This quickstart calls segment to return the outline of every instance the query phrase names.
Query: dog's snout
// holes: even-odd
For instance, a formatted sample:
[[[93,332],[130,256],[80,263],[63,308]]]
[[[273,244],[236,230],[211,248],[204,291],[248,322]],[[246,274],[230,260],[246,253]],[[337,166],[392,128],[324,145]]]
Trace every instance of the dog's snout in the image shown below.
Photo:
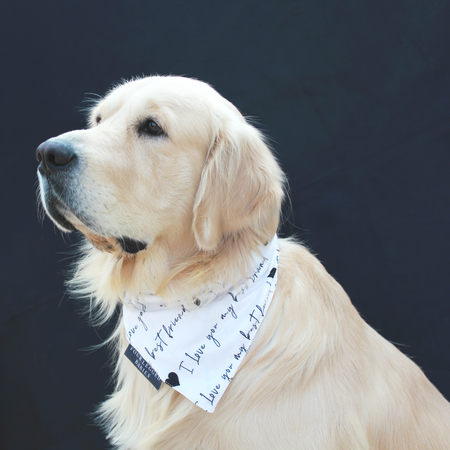
[[[36,158],[39,163],[39,172],[44,176],[49,176],[59,171],[70,169],[76,160],[76,155],[72,148],[63,143],[50,140],[41,144],[36,151]]]

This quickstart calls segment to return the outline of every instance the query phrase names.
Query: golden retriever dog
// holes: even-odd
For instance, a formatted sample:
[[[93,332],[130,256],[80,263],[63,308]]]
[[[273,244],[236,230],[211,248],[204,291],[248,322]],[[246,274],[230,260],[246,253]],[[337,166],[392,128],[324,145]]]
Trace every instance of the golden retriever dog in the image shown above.
[[[108,342],[114,352],[115,391],[100,408],[99,419],[112,443],[117,449],[190,450],[243,450],[260,449],[333,450],[448,450],[450,446],[450,406],[417,366],[364,322],[341,287],[304,246],[286,238],[275,242],[284,192],[284,175],[261,133],[244,119],[237,109],[206,83],[182,77],[153,76],[119,84],[91,108],[88,129],[72,131],[47,140],[37,148],[41,200],[48,215],[63,232],[79,230],[86,238],[69,288],[89,299],[89,306],[100,322],[109,319],[117,309],[121,311],[116,331]],[[215,408],[213,412],[179,392],[185,384],[172,373],[160,373],[152,364],[157,355],[166,355],[167,344],[181,325],[194,318],[182,339],[195,350],[185,350],[186,360],[180,362],[180,377],[194,373],[219,344],[220,318],[206,337],[201,330],[207,319],[196,320],[216,305],[227,306],[220,317],[232,327],[238,309],[247,305],[239,296],[257,278],[262,264],[255,269],[256,260],[269,261],[263,254],[272,244],[279,247],[276,267],[265,274],[266,286],[277,276],[276,289],[256,320],[249,312],[250,331],[236,328],[226,333],[234,346],[239,334],[252,345],[241,345],[231,361],[219,355],[207,370],[213,371],[223,364],[221,382],[199,394]],[[147,355],[137,352],[136,361],[126,354],[134,332],[153,332],[151,341],[142,343]],[[179,311],[167,327],[151,331],[149,323],[163,311]],[[126,312],[136,306],[136,325],[128,326]],[[235,373],[227,368],[240,361]]]

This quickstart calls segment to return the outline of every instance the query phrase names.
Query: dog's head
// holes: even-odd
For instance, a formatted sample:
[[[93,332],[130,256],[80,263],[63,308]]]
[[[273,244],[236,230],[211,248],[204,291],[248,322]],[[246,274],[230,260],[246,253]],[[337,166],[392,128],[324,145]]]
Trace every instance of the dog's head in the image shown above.
[[[50,139],[39,146],[36,153],[39,164],[38,172],[42,202],[47,213],[59,228],[67,232],[79,229],[100,251],[136,253],[152,245],[156,239],[192,239],[200,250],[211,251],[230,235],[250,231],[263,242],[271,238],[277,229],[283,192],[283,174],[258,130],[248,123],[234,106],[205,83],[186,78],[153,76],[128,82],[114,89],[91,109],[88,129],[72,131]]]

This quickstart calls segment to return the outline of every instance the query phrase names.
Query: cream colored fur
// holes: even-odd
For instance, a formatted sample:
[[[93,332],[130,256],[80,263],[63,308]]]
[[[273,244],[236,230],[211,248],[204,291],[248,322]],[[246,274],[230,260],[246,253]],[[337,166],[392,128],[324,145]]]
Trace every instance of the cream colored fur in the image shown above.
[[[83,163],[73,186],[64,216],[88,238],[70,287],[91,299],[91,307],[106,321],[123,299],[124,292],[158,293],[169,303],[189,297],[219,280],[236,280],[246,270],[250,252],[273,236],[278,226],[283,190],[284,176],[259,132],[244,120],[236,108],[205,83],[178,77],[152,77],[130,81],[114,89],[91,110],[91,128],[65,134],[53,139],[73,145]],[[116,391],[101,407],[100,418],[112,443],[122,450],[219,450],[286,449],[311,450],[442,450],[450,448],[450,406],[415,364],[373,330],[360,317],[342,288],[303,245],[281,238],[278,283],[275,296],[249,352],[213,414],[206,413],[164,383],[158,392],[123,355],[128,343],[120,320],[110,343],[115,357]],[[138,135],[136,126],[148,116],[156,119],[167,135],[155,137]],[[125,236],[147,243],[147,248],[134,255],[124,253],[114,238]]]

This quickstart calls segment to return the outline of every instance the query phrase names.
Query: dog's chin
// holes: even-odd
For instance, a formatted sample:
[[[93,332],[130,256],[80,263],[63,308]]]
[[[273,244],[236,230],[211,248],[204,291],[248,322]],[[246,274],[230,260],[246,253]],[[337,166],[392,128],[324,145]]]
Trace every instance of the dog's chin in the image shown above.
[[[66,232],[79,231],[91,242],[94,247],[103,252],[112,253],[124,253],[130,255],[134,255],[143,250],[147,247],[147,243],[126,236],[114,237],[106,237],[93,230],[72,213],[67,210],[64,215],[55,203],[56,202],[52,202],[47,205],[48,214],[54,223],[61,229]]]

